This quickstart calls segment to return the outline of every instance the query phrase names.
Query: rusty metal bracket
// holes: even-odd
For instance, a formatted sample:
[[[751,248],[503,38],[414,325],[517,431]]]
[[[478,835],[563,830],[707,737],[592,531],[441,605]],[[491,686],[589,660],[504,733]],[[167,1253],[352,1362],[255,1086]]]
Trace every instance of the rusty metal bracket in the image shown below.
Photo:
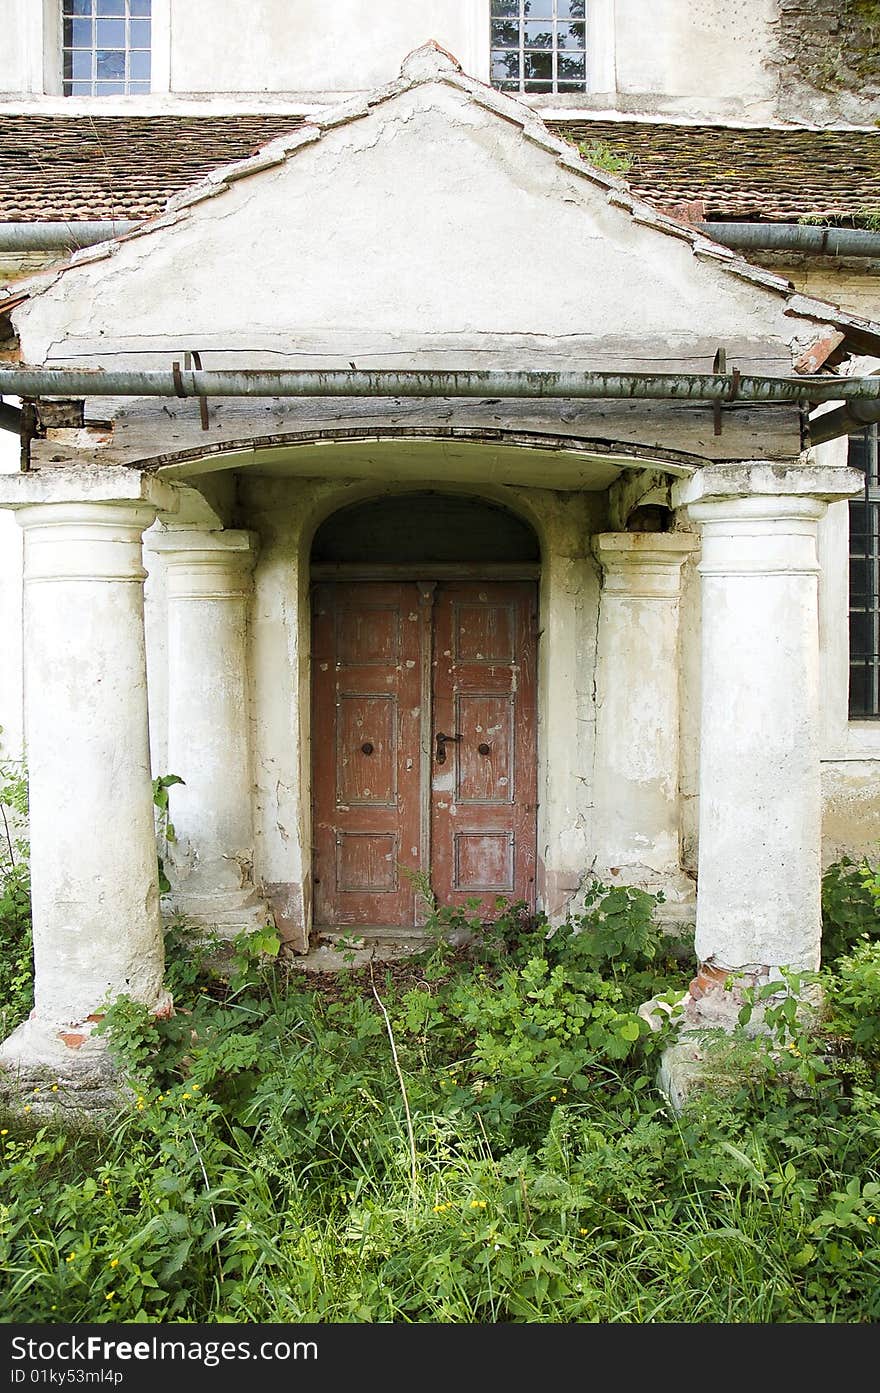
[[[209,430],[209,420],[207,399],[203,394],[199,394],[199,405],[201,427],[203,431]],[[190,354],[188,350],[185,354],[184,364],[186,369],[189,370],[191,361],[197,371],[201,372],[203,369],[200,355],[198,351],[193,350]]]
[[[181,399],[185,399],[187,395],[182,380],[179,361],[172,361],[172,376],[174,384],[176,396]]]
[[[713,362],[713,374],[726,374],[726,350],[719,346],[715,354]],[[722,436],[722,425],[721,402],[716,398],[713,402],[713,427],[715,436]]]

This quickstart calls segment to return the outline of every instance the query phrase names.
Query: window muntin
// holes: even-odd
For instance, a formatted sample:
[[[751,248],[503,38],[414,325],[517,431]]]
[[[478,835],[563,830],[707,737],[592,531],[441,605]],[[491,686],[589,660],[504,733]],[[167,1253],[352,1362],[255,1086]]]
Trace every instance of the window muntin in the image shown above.
[[[587,90],[586,0],[492,0],[490,69],[492,85],[501,90],[535,93],[583,92]]]
[[[63,0],[62,17],[63,92],[69,96],[93,96],[148,93],[151,87],[151,0]]]
[[[849,503],[850,540],[849,545],[849,714],[851,719],[880,718],[880,454],[878,425],[872,425],[862,433],[849,437],[849,464],[863,472],[865,477],[864,493]]]

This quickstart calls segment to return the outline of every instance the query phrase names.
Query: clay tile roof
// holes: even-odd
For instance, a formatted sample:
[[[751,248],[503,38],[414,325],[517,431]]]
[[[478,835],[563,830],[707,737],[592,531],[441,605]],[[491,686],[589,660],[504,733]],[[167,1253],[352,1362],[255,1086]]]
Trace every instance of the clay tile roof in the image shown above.
[[[159,213],[170,196],[191,185],[213,169],[247,157],[270,140],[303,124],[302,116],[273,114],[197,117],[175,116],[60,116],[0,113],[0,221],[136,220]]]
[[[803,217],[849,218],[880,210],[880,131],[840,130],[751,129],[592,119],[548,122],[556,134],[578,141],[596,142],[634,161],[625,177],[636,194],[662,210],[674,210],[685,204],[693,221],[741,219],[791,222]],[[223,116],[60,116],[0,113],[0,221],[133,220],[159,213],[168,198],[216,168],[248,156],[270,140],[305,123],[302,115],[273,113]]]
[[[749,129],[703,125],[687,126],[628,121],[553,122],[556,133],[580,142],[598,143],[633,161],[631,168],[622,175],[637,196],[666,211],[682,204],[702,203],[695,220],[730,220],[794,222],[803,217],[851,218],[880,212],[880,131],[853,130]]]

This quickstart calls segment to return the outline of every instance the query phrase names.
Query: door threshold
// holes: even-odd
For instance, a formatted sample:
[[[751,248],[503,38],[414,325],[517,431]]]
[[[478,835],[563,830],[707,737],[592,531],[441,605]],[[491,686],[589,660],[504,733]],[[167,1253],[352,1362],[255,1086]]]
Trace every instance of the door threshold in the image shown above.
[[[340,929],[316,929],[317,940],[305,955],[296,955],[290,962],[306,972],[327,973],[363,967],[373,963],[393,962],[425,952],[434,941],[434,936],[421,929],[405,929],[398,926],[363,926]]]

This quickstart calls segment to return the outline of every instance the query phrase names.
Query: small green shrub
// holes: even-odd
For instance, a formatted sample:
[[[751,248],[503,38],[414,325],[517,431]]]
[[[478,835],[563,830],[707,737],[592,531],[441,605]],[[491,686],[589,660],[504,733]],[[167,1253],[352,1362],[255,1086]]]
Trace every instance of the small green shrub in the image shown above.
[[[33,956],[30,899],[29,847],[26,834],[28,807],[26,774],[22,763],[14,761],[0,762],[0,1030],[4,1037],[28,1015],[33,1005]]]
[[[862,942],[880,936],[880,893],[877,888],[880,871],[871,869],[867,862],[857,863],[845,856],[827,868],[822,878],[822,962],[827,966]]]
[[[578,143],[577,147],[579,155],[595,168],[614,174],[625,175],[631,170],[635,162],[633,157],[614,150],[608,143],[603,141],[593,140]]]
[[[830,1015],[829,1028],[834,1032],[844,1034],[866,1054],[875,1059],[880,1058],[880,939],[859,943],[850,954],[836,958],[833,975],[827,977],[826,998]]]

